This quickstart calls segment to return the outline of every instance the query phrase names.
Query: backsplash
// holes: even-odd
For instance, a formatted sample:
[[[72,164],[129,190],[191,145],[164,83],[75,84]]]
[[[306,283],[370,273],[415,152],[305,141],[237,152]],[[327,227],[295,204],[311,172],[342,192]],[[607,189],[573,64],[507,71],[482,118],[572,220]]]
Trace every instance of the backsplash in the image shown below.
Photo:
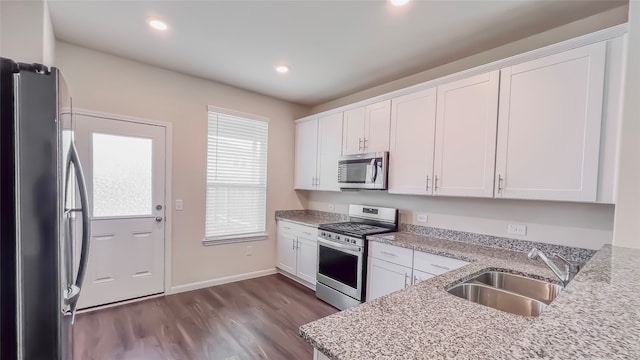
[[[403,232],[427,236],[444,239],[470,243],[484,246],[493,247],[522,252],[529,252],[534,246],[548,255],[559,254],[572,261],[583,263],[590,259],[596,251],[588,249],[558,245],[494,236],[468,232],[444,229],[418,225],[402,223],[398,229]]]
[[[277,218],[281,217],[298,216],[303,215],[316,217],[329,220],[335,220],[336,222],[345,221],[349,221],[349,216],[345,214],[336,213],[316,210],[275,210],[275,217]]]

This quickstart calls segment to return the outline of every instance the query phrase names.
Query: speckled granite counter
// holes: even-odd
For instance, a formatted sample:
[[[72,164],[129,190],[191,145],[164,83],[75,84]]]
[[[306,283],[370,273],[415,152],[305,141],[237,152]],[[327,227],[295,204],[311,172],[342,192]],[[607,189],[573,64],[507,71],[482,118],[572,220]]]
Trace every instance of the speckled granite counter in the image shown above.
[[[594,256],[553,303],[537,318],[527,318],[503,312],[458,298],[443,290],[452,284],[465,280],[486,269],[503,270],[556,282],[553,274],[539,262],[530,261],[524,253],[404,233],[395,233],[393,238],[388,235],[373,236],[369,239],[465,260],[473,262],[468,265],[367,303],[302,326],[299,331],[303,338],[331,359],[436,359],[445,358],[468,359],[512,359],[545,358],[582,359],[640,358],[640,296],[640,250],[605,246]]]
[[[311,210],[279,210],[275,212],[276,220],[284,220],[308,226],[317,227],[322,224],[332,223],[344,221],[348,221],[348,216],[342,214],[319,211]]]

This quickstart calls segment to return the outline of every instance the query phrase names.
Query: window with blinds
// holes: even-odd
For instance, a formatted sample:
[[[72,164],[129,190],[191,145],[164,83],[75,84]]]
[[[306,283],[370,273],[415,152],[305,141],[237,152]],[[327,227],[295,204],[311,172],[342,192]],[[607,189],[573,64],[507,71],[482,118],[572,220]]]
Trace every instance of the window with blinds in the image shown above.
[[[268,121],[256,119],[226,111],[213,111],[210,107],[208,114],[207,188],[206,195],[206,242],[222,242],[231,240],[266,236],[265,230],[266,214],[267,143],[268,133]]]

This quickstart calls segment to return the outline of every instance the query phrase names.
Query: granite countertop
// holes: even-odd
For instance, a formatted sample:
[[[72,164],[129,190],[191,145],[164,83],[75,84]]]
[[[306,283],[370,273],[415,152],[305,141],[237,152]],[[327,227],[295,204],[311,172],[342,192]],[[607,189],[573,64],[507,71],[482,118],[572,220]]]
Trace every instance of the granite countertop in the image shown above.
[[[303,338],[331,359],[416,359],[439,358],[474,359],[581,358],[595,359],[628,358],[640,358],[640,298],[633,294],[640,294],[640,250],[606,246],[596,253],[581,271],[547,309],[538,318],[524,317],[500,311],[449,295],[444,289],[453,284],[466,280],[487,269],[495,269],[557,282],[556,278],[541,262],[529,260],[525,253],[405,233],[369,236],[369,241],[376,241],[469,261],[471,264],[427,280],[408,288],[302,326],[299,331]]]
[[[340,214],[320,211],[306,210],[280,210],[275,213],[276,220],[285,220],[307,226],[317,227],[323,224],[334,223],[348,220],[348,216]]]

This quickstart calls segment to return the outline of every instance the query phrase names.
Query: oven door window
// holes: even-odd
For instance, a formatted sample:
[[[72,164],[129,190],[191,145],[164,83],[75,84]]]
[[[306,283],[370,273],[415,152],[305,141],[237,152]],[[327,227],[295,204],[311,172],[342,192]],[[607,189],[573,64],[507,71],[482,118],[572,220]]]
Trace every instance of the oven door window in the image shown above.
[[[342,161],[341,164],[345,170],[346,177],[343,182],[348,183],[366,183],[370,176],[372,170],[371,167],[371,159],[360,159],[354,160]]]
[[[319,273],[340,282],[357,290],[358,282],[358,256],[349,254],[323,245],[319,245]]]

